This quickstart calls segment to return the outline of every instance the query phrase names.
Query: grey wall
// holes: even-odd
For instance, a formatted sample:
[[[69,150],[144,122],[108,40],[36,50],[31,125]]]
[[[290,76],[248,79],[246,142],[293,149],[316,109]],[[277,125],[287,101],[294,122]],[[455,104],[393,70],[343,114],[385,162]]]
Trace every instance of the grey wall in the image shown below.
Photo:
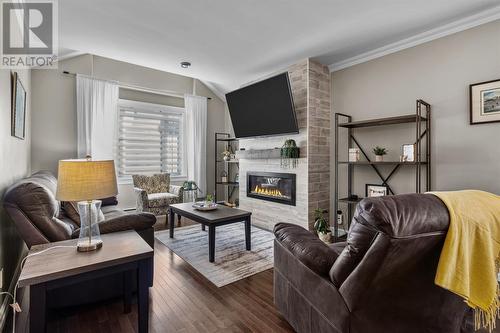
[[[1,69],[0,74],[0,176],[0,198],[2,198],[5,191],[12,183],[28,175],[31,169],[30,155],[31,129],[31,76],[29,71],[17,71],[23,85],[27,92],[26,127],[26,136],[24,140],[19,139],[11,136],[11,71]],[[19,263],[25,249],[24,242],[20,239],[12,222],[3,209],[3,204],[0,203],[0,269],[3,269],[3,285],[0,291],[8,291],[12,292],[14,285],[14,277],[17,278]],[[4,324],[5,318],[7,312],[7,299],[1,296],[2,301],[0,309],[0,331]]]
[[[57,71],[41,70],[33,70],[32,78],[33,94],[33,138],[32,161],[33,170],[47,169],[56,172],[58,160],[66,158],[75,158],[77,154],[76,129],[76,86],[74,76],[64,75],[62,71],[92,75],[97,78],[118,81],[125,84],[160,90],[173,91],[181,94],[197,92],[196,94],[213,98],[208,103],[207,154],[207,183],[209,192],[213,192],[214,136],[215,131],[224,131],[226,110],[222,101],[199,81],[192,78],[156,70],[102,57],[89,55],[84,55],[61,62]],[[135,199],[131,185],[121,185],[119,189],[119,202],[122,207],[135,207]],[[183,106],[183,101],[177,98],[165,98],[161,96],[156,96],[161,103],[169,103],[175,106]],[[120,93],[136,100],[143,100],[143,93],[126,91]]]
[[[354,120],[358,120],[414,113],[415,107],[415,99],[421,98],[432,104],[432,124],[433,190],[455,190],[471,188],[500,193],[500,123],[476,125],[469,125],[469,84],[491,80],[500,79],[500,20],[471,29],[342,70],[332,73],[332,86],[333,112],[339,112],[352,115]],[[399,125],[357,130],[360,140],[367,148],[380,144],[390,149],[388,160],[399,160],[401,145],[415,141],[414,134],[409,126]],[[373,171],[359,166],[356,172],[355,181],[355,192],[364,196],[364,183],[380,183]],[[396,191],[400,193],[413,191],[414,187],[414,178],[410,177],[413,173],[407,170],[398,174],[392,183]]]

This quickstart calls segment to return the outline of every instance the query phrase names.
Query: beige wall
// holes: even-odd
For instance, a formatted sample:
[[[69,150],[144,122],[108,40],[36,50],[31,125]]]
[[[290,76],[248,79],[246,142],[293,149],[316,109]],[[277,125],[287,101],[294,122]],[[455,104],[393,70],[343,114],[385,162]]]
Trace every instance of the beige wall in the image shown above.
[[[382,117],[413,113],[415,109],[415,100],[419,98],[424,99],[432,105],[432,173],[434,190],[454,190],[472,188],[500,193],[500,123],[476,125],[469,125],[469,84],[490,80],[500,79],[500,20],[446,37],[365,63],[332,73],[333,112],[345,113],[353,116],[353,120]],[[415,142],[414,133],[409,125],[378,127],[357,130],[360,140],[369,152],[374,145],[382,145],[389,148],[388,160],[398,160],[402,144]],[[380,183],[374,172],[368,168],[358,167],[355,178],[355,193],[364,196],[364,184],[369,183]],[[414,191],[414,182],[413,173],[408,169],[397,174],[392,183],[397,193]]]
[[[224,131],[226,110],[222,101],[199,81],[192,78],[156,70],[102,57],[89,55],[84,55],[61,62],[57,71],[45,70],[33,70],[33,77],[33,145],[32,154],[33,170],[47,169],[56,172],[58,159],[73,158],[77,156],[76,129],[76,86],[74,76],[62,74],[62,71],[91,75],[97,78],[120,81],[120,83],[153,89],[176,92],[181,94],[190,93],[195,89],[196,94],[213,98],[208,103],[207,154],[207,183],[208,191],[212,192],[214,184],[213,176],[214,144],[213,136],[215,131]],[[135,207],[135,200],[131,185],[124,185],[119,188],[119,199],[121,207]],[[182,102],[174,98],[169,100],[174,106],[181,106]],[[132,93],[136,99],[141,99],[141,93]]]
[[[0,176],[0,198],[2,198],[6,189],[16,181],[28,175],[31,170],[30,154],[31,130],[31,76],[29,71],[17,71],[23,85],[27,92],[26,125],[26,135],[24,140],[19,139],[11,136],[11,71],[1,69],[0,74]],[[20,239],[13,223],[7,216],[3,208],[3,204],[0,203],[0,269],[3,269],[3,284],[1,291],[13,290],[12,280],[15,275],[20,260],[25,248],[24,242]],[[3,296],[0,311],[0,331],[3,326],[7,308],[7,304],[6,300]]]

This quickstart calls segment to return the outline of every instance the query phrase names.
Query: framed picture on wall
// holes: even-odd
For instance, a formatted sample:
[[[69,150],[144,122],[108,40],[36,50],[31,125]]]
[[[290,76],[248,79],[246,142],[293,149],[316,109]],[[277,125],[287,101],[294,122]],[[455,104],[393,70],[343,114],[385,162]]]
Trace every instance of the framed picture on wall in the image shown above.
[[[388,195],[388,187],[384,185],[369,184],[365,184],[365,193],[366,197],[379,197]]]
[[[22,84],[17,72],[13,72],[12,77],[12,94],[11,127],[11,135],[20,139],[25,139],[25,127],[26,105],[26,92],[24,87]]]
[[[470,124],[476,124],[500,122],[500,79],[496,80],[478,83],[470,85]]]

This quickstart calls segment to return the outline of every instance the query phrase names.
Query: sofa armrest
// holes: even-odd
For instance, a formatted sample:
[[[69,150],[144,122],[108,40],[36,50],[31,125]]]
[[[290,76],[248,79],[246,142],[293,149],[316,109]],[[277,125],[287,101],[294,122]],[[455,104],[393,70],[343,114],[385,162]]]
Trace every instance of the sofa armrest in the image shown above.
[[[140,188],[134,187],[134,192],[136,196],[136,207],[137,211],[141,212],[146,211],[149,207],[149,202],[148,195],[146,191],[146,190]]]
[[[150,228],[156,223],[156,217],[151,213],[134,213],[130,214],[125,214],[99,223],[99,227],[102,234],[128,230],[134,230],[138,231]]]
[[[299,226],[286,223],[278,223],[274,229],[275,239],[298,260],[314,272],[324,277],[328,277],[329,272],[335,261],[339,255],[335,250],[325,244],[314,234]]]
[[[178,200],[179,203],[183,202],[183,187],[181,186],[173,185],[169,185],[169,187],[168,192],[177,196]]]

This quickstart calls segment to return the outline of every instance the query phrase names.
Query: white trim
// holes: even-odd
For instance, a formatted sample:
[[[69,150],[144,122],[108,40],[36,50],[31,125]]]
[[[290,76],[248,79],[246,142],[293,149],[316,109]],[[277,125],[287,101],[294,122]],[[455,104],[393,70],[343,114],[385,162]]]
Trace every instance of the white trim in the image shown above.
[[[72,52],[71,52],[62,56],[58,57],[56,61],[58,62],[66,60],[77,57],[83,55],[87,54],[86,52],[76,51]]]
[[[225,94],[221,91],[213,84],[210,82],[202,80],[198,80],[202,83],[213,93],[221,100],[225,103],[226,103],[226,101]],[[195,93],[194,95],[196,95]]]
[[[390,54],[409,48],[437,39],[484,24],[500,19],[500,6],[495,7],[439,27],[384,46],[329,65],[330,72],[334,72],[346,68],[372,60]]]

